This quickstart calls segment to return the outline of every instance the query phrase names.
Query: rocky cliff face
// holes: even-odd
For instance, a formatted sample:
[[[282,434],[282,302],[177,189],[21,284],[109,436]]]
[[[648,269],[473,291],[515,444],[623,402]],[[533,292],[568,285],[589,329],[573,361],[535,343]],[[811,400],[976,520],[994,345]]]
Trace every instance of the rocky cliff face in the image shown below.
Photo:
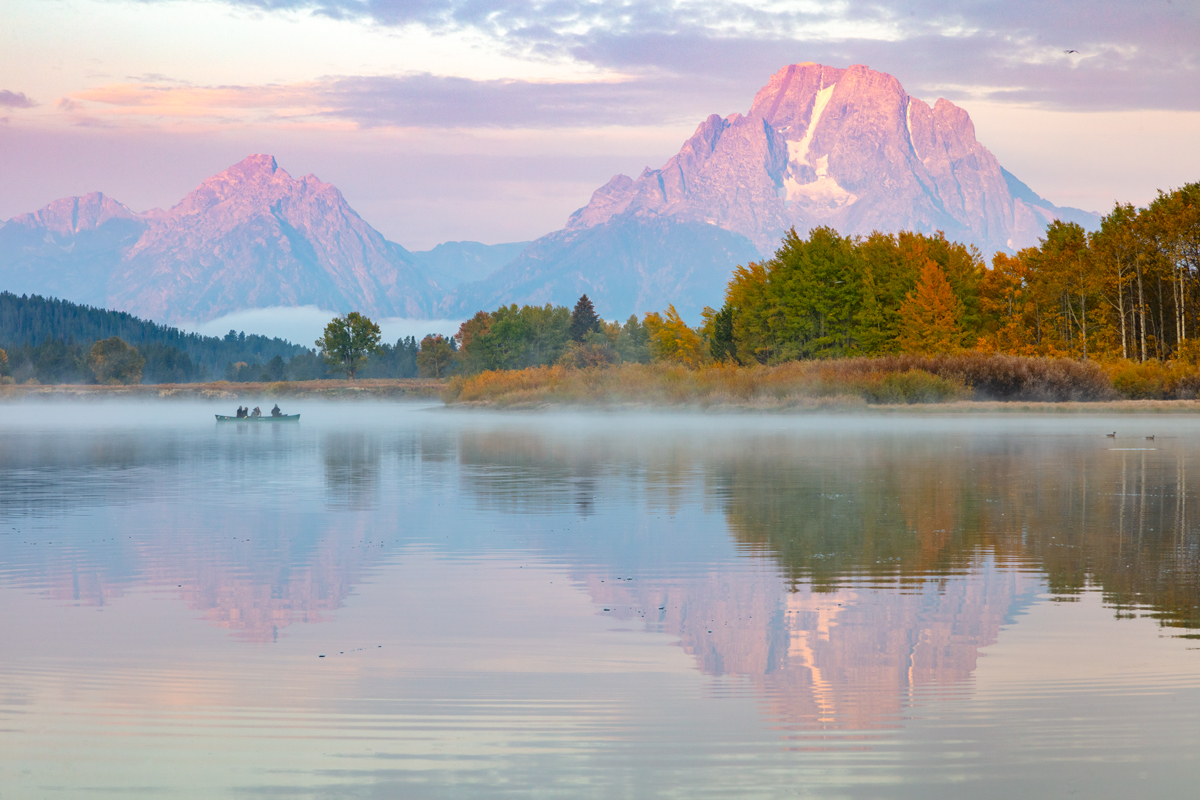
[[[337,189],[311,175],[295,180],[268,155],[254,155],[205,181],[172,209],[139,214],[100,194],[64,199],[0,225],[0,273],[6,289],[58,295],[72,300],[111,307],[158,320],[209,319],[244,308],[311,305],[334,310],[358,310],[372,315],[422,317],[445,292],[402,247],[388,241],[361,219]]]
[[[135,244],[151,221],[98,191],[84,196],[58,200],[38,211],[17,216],[0,225],[0,288],[20,294],[29,293],[49,294],[92,305],[104,305],[108,279],[119,264],[122,253]]]
[[[268,155],[255,155],[209,179],[171,210],[137,214],[101,194],[63,200],[0,225],[0,289],[41,293],[126,310],[162,321],[210,319],[238,309],[303,305],[382,316],[462,317],[506,303],[573,304],[585,291],[607,319],[675,306],[694,323],[705,305],[718,306],[733,267],[772,254],[786,230],[829,225],[848,235],[905,230],[940,231],[989,253],[1034,245],[1048,222],[1058,217],[1094,227],[1096,215],[1049,204],[1004,169],[977,139],[968,113],[943,98],[932,106],[908,95],[894,77],[859,66],[841,69],[808,63],[783,68],[759,91],[745,115],[709,116],[666,164],[637,177],[616,176],[568,219],[567,226],[523,248],[455,243],[416,256],[383,238],[354,212],[336,188],[310,175],[295,180]]]
[[[661,169],[644,171],[636,180],[619,175],[595,192],[590,203],[569,218],[567,230],[593,227],[620,215],[659,216],[710,223],[749,238],[764,255],[773,252],[784,232],[793,226],[802,233],[818,225],[829,225],[846,234],[913,229],[928,232],[941,230],[954,239],[972,242],[987,252],[1035,245],[1046,221],[1076,210],[1058,209],[1040,198],[1015,198],[996,158],[977,139],[968,113],[946,100],[938,100],[933,107],[908,95],[894,77],[859,66],[840,69],[809,63],[780,69],[757,94],[747,115],[710,116]]]
[[[391,243],[362,220],[336,188],[310,175],[295,180],[268,155],[255,155],[212,177],[154,223],[124,257],[122,266],[111,279],[108,295],[111,305],[156,319],[210,318],[246,307],[317,305],[323,308],[352,309],[387,316],[423,316],[438,287],[424,276],[402,247]]]
[[[943,98],[931,106],[908,95],[894,77],[859,66],[841,69],[809,63],[786,67],[774,75],[755,97],[748,113],[707,117],[671,160],[657,170],[646,168],[636,180],[620,174],[595,191],[589,203],[571,215],[564,230],[542,237],[510,264],[483,282],[461,287],[443,304],[448,313],[465,315],[524,298],[569,305],[585,290],[602,315],[619,318],[675,304],[684,317],[697,322],[702,306],[718,306],[733,267],[773,253],[785,232],[793,226],[801,233],[826,224],[847,235],[904,230],[943,231],[951,238],[977,245],[985,254],[1035,245],[1049,221],[1062,217],[1093,228],[1099,221],[1094,214],[1050,205],[1000,166],[995,157],[977,141],[968,113]]]

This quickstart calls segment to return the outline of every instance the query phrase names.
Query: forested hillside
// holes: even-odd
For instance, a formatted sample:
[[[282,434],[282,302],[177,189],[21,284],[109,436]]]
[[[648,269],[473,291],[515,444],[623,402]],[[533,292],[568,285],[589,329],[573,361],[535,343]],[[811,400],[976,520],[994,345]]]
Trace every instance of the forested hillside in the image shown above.
[[[0,376],[20,382],[32,380],[42,383],[91,383],[96,379],[87,359],[94,342],[116,337],[135,347],[144,361],[142,383],[182,383],[224,379],[237,382],[307,380],[337,377],[315,350],[280,339],[231,331],[223,337],[202,336],[137,318],[131,314],[76,304],[68,301],[0,292],[0,354]],[[381,346],[378,352],[372,353],[358,375],[365,378],[416,378],[418,343],[412,336]]]
[[[7,371],[18,374],[23,371],[43,382],[70,382],[87,379],[86,369],[82,364],[93,342],[116,336],[137,348],[147,362],[144,374],[146,382],[184,382],[225,376],[227,365],[241,363],[268,363],[272,358],[291,359],[310,352],[307,348],[279,339],[231,331],[223,338],[202,336],[137,318],[131,314],[85,306],[62,300],[1,292],[0,297],[0,347],[8,353]]]

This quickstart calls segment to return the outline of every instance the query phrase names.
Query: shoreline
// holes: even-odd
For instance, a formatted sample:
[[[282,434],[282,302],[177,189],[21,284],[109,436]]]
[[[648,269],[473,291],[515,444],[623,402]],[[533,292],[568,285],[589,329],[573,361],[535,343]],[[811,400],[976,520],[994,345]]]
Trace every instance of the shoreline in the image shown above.
[[[463,411],[653,413],[686,412],[717,415],[740,414],[784,415],[823,414],[919,415],[940,414],[1059,414],[1086,415],[1113,414],[1200,414],[1200,400],[1124,400],[1048,402],[969,400],[905,404],[869,404],[857,397],[837,396],[822,398],[795,398],[790,402],[771,401],[735,403],[596,402],[590,403],[556,402],[500,403],[492,401],[454,401],[445,404],[445,411]],[[192,400],[247,401],[273,399],[394,402],[417,400],[440,400],[448,381],[425,379],[365,379],[353,381],[339,380],[259,383],[234,383],[223,381],[193,384],[115,385],[54,384],[50,385],[0,385],[0,404],[29,401]]]
[[[1200,400],[1129,400],[1040,402],[1024,401],[981,401],[963,400],[940,403],[888,404],[871,404],[852,398],[814,398],[812,402],[783,405],[762,403],[727,404],[599,403],[521,403],[505,404],[486,401],[449,402],[444,409],[449,411],[540,412],[646,413],[688,412],[716,416],[746,414],[769,416],[832,415],[932,415],[1006,414],[1079,415],[1132,414],[1200,415]]]
[[[138,400],[199,400],[246,401],[276,399],[372,400],[382,401],[439,399],[446,384],[444,380],[422,379],[363,379],[354,381],[342,380],[236,383],[225,381],[183,384],[92,385],[88,384],[13,384],[0,386],[0,402],[18,402],[32,400],[78,400],[95,401],[121,399]]]

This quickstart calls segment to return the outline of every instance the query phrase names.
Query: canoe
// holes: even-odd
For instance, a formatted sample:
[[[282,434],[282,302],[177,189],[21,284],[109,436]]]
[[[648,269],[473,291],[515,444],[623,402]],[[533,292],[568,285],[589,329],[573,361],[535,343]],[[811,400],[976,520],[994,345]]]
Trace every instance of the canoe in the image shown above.
[[[241,417],[222,415],[215,415],[218,422],[251,423],[269,423],[292,422],[298,422],[301,414],[275,416],[265,415],[258,417]]]

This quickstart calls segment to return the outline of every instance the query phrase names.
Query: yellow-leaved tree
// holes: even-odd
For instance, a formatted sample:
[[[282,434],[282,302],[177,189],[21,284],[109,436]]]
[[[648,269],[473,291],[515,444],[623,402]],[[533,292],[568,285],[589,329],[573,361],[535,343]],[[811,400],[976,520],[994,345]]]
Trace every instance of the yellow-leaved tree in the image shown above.
[[[699,367],[705,360],[705,349],[699,335],[682,320],[673,305],[669,305],[664,317],[652,311],[645,316],[644,325],[649,335],[649,346],[655,360],[682,364],[693,369]]]
[[[899,310],[900,322],[897,344],[901,352],[915,354],[932,354],[951,353],[962,349],[965,333],[962,327],[963,304],[954,293],[942,269],[932,260],[927,260],[921,272],[914,290],[908,293]]]

